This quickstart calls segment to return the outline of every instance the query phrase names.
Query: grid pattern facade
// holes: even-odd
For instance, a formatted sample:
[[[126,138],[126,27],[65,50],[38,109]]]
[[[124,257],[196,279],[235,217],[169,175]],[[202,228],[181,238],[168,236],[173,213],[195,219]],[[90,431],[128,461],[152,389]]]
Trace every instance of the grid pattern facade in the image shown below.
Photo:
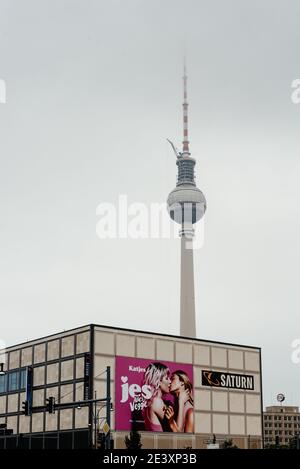
[[[262,448],[262,418],[260,349],[251,348],[196,340],[159,336],[159,334],[148,334],[103,328],[95,326],[95,339],[94,378],[95,388],[105,393],[105,375],[98,376],[108,364],[112,369],[112,393],[113,399],[115,394],[115,357],[120,356],[141,358],[160,361],[171,361],[181,363],[193,364],[194,385],[195,421],[195,434],[174,434],[142,432],[142,443],[144,448],[161,448],[182,449],[187,447],[198,448],[205,448],[214,433],[220,443],[229,437],[241,448]],[[201,379],[201,372],[208,369],[224,372],[246,374],[254,376],[254,391],[249,391],[213,388],[202,386]],[[124,438],[127,433],[117,431],[115,437],[115,448],[124,448]],[[112,429],[114,429],[114,411],[112,417]]]
[[[8,348],[6,355],[6,375],[16,374],[20,377],[27,365],[33,367],[33,406],[44,406],[48,397],[54,396],[57,403],[65,403],[84,399],[85,372],[84,368],[85,358],[88,353],[92,359],[91,393],[97,392],[97,398],[106,397],[106,367],[111,366],[111,395],[114,408],[115,398],[115,357],[120,356],[189,364],[193,366],[194,386],[195,434],[176,434],[142,432],[142,440],[143,448],[205,448],[214,433],[220,443],[230,437],[239,448],[262,448],[262,407],[260,349],[258,348],[212,342],[98,326],[87,326]],[[25,390],[19,377],[20,388],[16,389],[3,388],[0,394],[0,423],[6,424],[8,429],[12,429],[14,435],[43,435],[43,433],[58,432],[66,437],[64,432],[72,432],[74,441],[74,431],[85,430],[94,430],[91,409],[86,407],[56,410],[55,415],[44,411],[25,416],[22,411],[22,402],[26,399]],[[254,390],[224,389],[203,386],[201,380],[202,370],[210,370],[254,376]],[[123,448],[126,432],[115,431],[115,412],[111,411],[111,429],[115,448]],[[105,406],[98,406],[97,413],[97,424],[100,431],[105,419]],[[89,432],[92,439],[94,432]]]
[[[31,366],[33,370],[33,406],[44,406],[48,397],[54,396],[57,404],[83,399],[84,379],[84,355],[90,351],[90,331],[80,329],[73,333],[71,331],[50,337],[45,340],[41,339],[21,346],[9,348],[6,354],[6,375],[1,379],[7,383],[0,388],[0,423],[4,424],[16,434],[33,433],[80,428],[88,428],[88,408],[59,410],[53,414],[45,412],[34,413],[30,416],[24,416],[22,409],[22,402],[26,400],[25,385],[23,376],[27,366]]]
[[[267,407],[263,417],[264,425],[264,439],[266,444],[275,444],[277,436],[279,439],[279,444],[284,445],[288,445],[290,441],[295,435],[300,434],[300,417],[299,408],[295,406],[271,406]]]

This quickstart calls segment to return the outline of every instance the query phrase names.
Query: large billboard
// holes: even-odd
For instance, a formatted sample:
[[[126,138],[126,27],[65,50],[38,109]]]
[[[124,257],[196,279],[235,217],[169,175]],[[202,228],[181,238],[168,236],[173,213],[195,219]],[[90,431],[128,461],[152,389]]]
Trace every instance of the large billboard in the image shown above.
[[[193,369],[192,365],[163,361],[164,362],[143,359],[117,356],[116,361],[115,382],[116,390],[115,411],[115,426],[117,431],[130,431],[134,429],[140,431],[194,433]]]
[[[202,385],[205,386],[228,388],[248,390],[254,390],[254,375],[245,375],[229,373],[218,372],[214,371],[202,370]]]

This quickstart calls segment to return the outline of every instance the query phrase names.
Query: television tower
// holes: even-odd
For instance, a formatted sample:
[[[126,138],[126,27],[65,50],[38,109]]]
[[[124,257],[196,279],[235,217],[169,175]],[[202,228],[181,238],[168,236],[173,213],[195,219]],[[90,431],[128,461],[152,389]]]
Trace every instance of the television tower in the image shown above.
[[[206,200],[203,194],[198,188],[195,183],[194,169],[196,162],[191,156],[188,137],[188,111],[186,66],[184,62],[184,72],[183,81],[184,89],[183,112],[183,147],[182,152],[178,151],[172,142],[168,140],[172,147],[176,156],[176,163],[178,167],[178,174],[176,187],[169,195],[167,201],[168,211],[172,220],[181,225],[181,229],[179,233],[181,237],[181,269],[180,310],[180,335],[184,337],[196,337],[195,299],[194,290],[193,242],[194,232],[193,225],[203,217],[206,209]]]

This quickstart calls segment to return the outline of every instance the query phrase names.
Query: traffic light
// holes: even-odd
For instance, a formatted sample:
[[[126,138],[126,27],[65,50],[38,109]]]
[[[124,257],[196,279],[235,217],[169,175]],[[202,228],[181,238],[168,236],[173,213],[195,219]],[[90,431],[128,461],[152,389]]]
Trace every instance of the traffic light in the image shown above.
[[[280,444],[279,436],[277,434],[275,437],[275,444],[276,448],[279,448]]]
[[[22,408],[25,416],[30,416],[31,414],[31,409],[30,402],[27,400],[22,402]]]
[[[50,397],[45,401],[47,401],[46,408],[47,411],[52,414],[55,413],[55,398],[51,396],[52,397]]]

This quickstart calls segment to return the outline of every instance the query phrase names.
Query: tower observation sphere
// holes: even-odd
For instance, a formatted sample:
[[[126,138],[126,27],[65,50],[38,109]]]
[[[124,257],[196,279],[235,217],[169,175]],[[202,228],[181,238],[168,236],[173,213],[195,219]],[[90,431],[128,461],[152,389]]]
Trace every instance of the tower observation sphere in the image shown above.
[[[178,171],[178,181],[176,186],[170,193],[167,200],[168,211],[172,220],[181,225],[186,227],[189,225],[193,225],[202,218],[206,210],[206,200],[204,195],[200,189],[196,185],[194,181],[194,170],[195,160],[189,157],[177,159]],[[191,174],[189,180],[186,174],[184,177],[181,176],[183,164]]]

